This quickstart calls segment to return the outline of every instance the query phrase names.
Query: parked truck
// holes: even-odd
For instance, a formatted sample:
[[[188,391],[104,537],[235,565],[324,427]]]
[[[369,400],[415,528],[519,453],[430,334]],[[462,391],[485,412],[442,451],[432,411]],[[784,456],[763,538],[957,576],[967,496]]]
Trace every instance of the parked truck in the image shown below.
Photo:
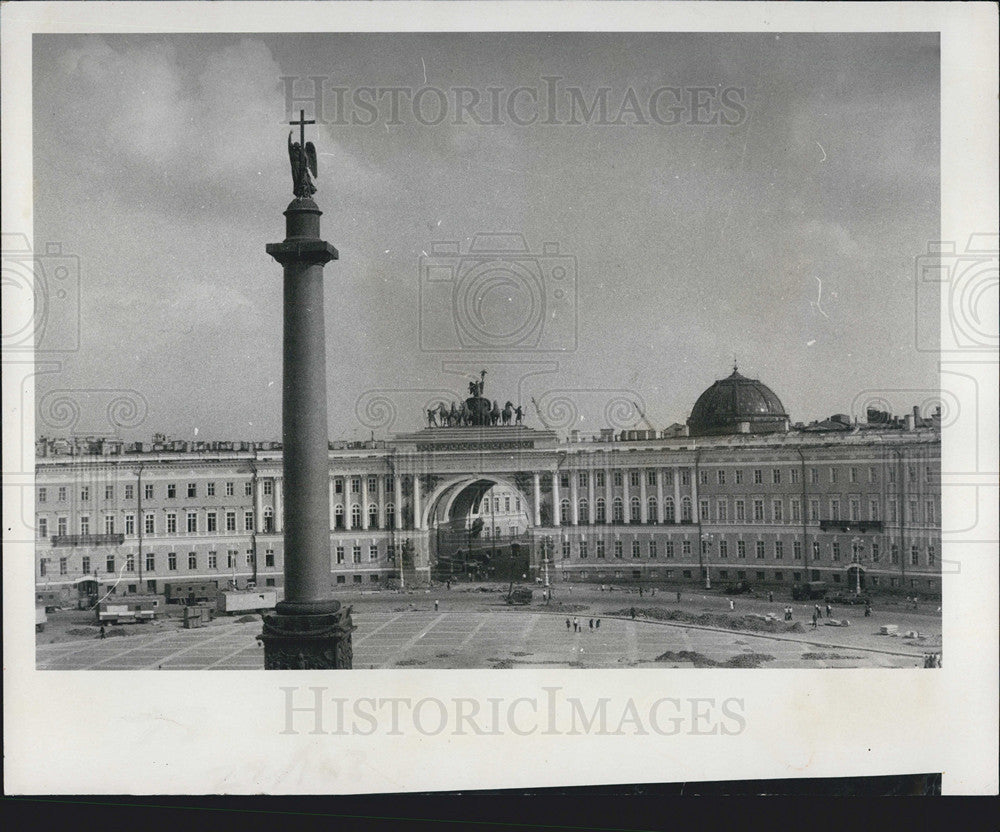
[[[142,621],[151,621],[160,613],[164,611],[166,603],[164,596],[154,595],[123,595],[112,596],[100,602],[97,608],[97,619],[99,623],[104,624],[134,623]]]
[[[273,589],[253,589],[246,591],[238,591],[234,590],[219,592],[217,599],[217,610],[219,614],[228,614],[260,612],[274,609],[277,602],[277,591]]]

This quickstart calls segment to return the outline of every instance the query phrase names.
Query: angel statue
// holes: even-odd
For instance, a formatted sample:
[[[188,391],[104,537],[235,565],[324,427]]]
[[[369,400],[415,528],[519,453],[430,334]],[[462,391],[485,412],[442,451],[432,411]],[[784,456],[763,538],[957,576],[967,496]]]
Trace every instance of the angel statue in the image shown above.
[[[292,141],[292,132],[290,131],[288,139],[288,148],[291,165],[293,181],[293,194],[299,198],[308,198],[317,191],[312,179],[318,176],[317,167],[317,156],[314,144],[308,141],[304,145]]]

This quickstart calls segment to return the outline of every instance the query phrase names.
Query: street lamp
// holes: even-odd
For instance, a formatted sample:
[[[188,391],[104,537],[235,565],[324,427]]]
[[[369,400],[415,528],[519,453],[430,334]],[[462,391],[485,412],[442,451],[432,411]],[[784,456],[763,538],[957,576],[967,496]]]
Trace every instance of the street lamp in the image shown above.
[[[861,585],[860,581],[861,569],[861,553],[864,547],[862,539],[855,536],[852,540],[852,563],[854,568],[856,581],[855,584],[855,592],[858,597],[861,593]]]
[[[703,567],[705,580],[705,590],[711,590],[710,567],[707,560],[707,556],[710,543],[714,538],[714,534],[708,533],[704,533],[700,535],[701,556],[705,559]]]

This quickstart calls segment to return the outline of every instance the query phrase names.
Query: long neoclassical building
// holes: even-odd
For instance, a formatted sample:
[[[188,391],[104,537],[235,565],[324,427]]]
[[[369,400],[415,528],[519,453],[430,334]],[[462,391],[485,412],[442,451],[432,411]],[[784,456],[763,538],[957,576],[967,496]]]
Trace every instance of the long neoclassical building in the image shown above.
[[[566,581],[726,584],[742,581],[775,589],[820,579],[835,589],[941,593],[940,418],[915,411],[901,418],[870,410],[866,423],[840,415],[808,424],[792,424],[779,399],[766,385],[734,372],[702,393],[685,425],[666,430],[606,431],[587,439],[519,425],[432,427],[380,441],[329,447],[330,579],[333,588],[365,588],[428,581],[444,562],[454,571],[456,550],[493,550],[492,574]],[[38,439],[36,468],[36,586],[39,593],[59,593],[68,600],[108,592],[163,592],[167,582],[213,581],[281,587],[283,560],[282,456],[280,444],[170,441],[160,435],[151,443],[125,443],[114,439]],[[509,539],[524,563],[505,565],[511,546],[498,555],[497,545]]]

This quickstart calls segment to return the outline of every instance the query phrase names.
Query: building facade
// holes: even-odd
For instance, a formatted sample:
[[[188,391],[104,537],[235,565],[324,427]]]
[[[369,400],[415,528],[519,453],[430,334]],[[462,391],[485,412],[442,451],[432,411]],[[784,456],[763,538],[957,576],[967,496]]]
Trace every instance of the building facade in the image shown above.
[[[517,425],[461,425],[431,428],[385,440],[329,448],[330,578],[332,588],[363,589],[428,581],[437,562],[450,561],[461,535],[480,519],[483,538],[525,540],[530,576],[562,581],[728,584],[740,581],[775,588],[819,580],[845,592],[874,590],[936,596],[941,590],[940,420],[913,412],[901,420],[873,411],[860,423],[841,416],[808,425],[791,425],[779,400],[767,387],[735,372],[703,393],[686,425],[662,431],[605,431],[590,440]],[[157,438],[151,444],[101,440],[38,440],[36,470],[36,590],[73,600],[107,592],[163,592],[167,583],[205,580],[281,588],[283,565],[282,449],[276,443],[188,443]]]

